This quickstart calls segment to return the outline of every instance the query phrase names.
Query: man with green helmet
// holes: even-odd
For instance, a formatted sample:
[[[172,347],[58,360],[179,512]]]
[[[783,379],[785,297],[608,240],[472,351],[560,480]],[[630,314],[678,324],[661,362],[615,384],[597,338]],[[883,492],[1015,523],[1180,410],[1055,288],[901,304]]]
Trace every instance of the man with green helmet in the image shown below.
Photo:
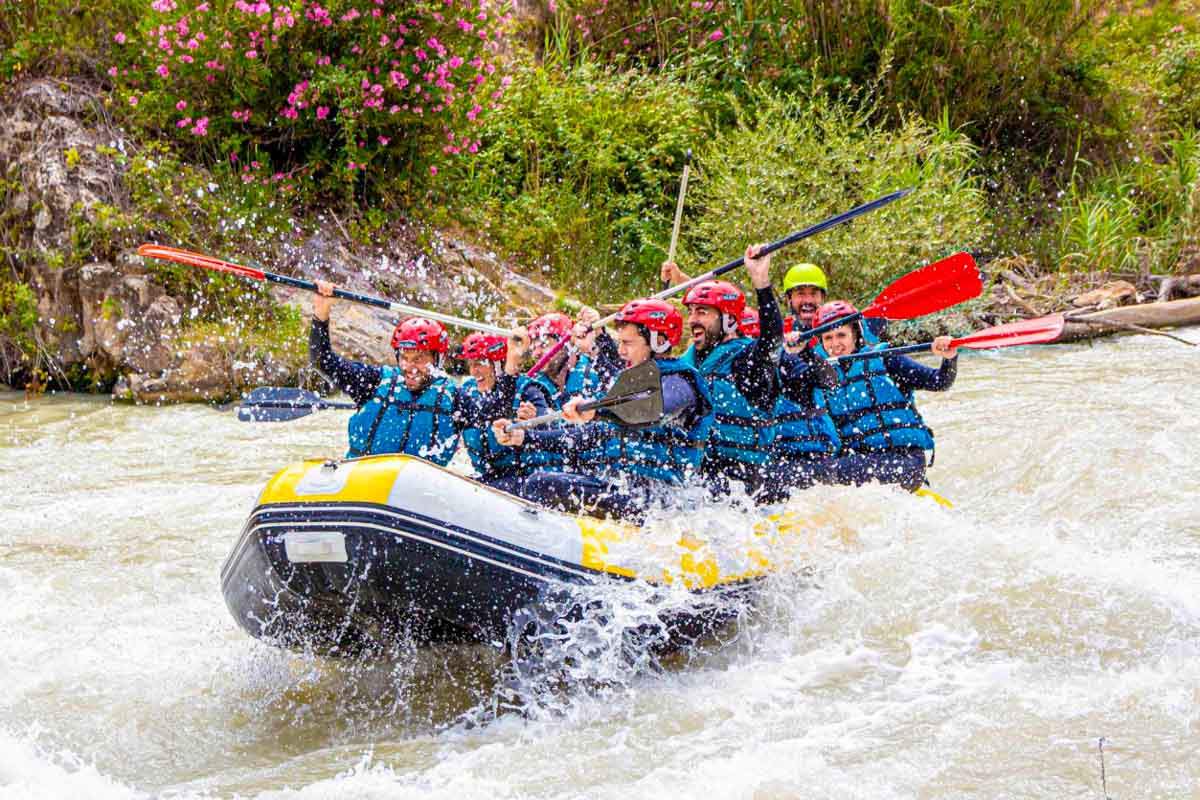
[[[794,347],[799,341],[801,331],[812,327],[812,320],[817,310],[825,301],[828,290],[828,282],[824,271],[814,263],[801,263],[793,266],[786,273],[783,282],[783,290],[794,319],[788,321],[793,322],[785,331],[785,341]],[[795,332],[790,338],[786,334]]]

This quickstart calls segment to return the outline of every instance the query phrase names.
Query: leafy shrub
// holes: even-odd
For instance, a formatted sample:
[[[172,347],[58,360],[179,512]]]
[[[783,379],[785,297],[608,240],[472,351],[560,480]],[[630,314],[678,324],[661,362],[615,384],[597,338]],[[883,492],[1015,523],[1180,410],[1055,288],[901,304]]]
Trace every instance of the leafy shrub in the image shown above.
[[[745,103],[751,96],[747,87],[764,84],[786,92],[802,88],[816,78],[828,88],[853,96],[859,87],[878,84],[881,102],[875,108],[897,121],[902,109],[913,109],[931,120],[948,108],[954,126],[969,126],[974,139],[985,144],[1070,143],[1077,129],[1111,125],[1111,101],[1095,55],[1081,47],[1099,24],[1104,0],[1005,0],[983,4],[968,0],[852,0],[836,3],[797,3],[786,0],[693,0],[683,3],[660,0],[584,0],[564,3],[547,28],[546,40],[549,53],[584,52],[607,63],[629,63],[676,71],[719,92],[731,90]]]
[[[755,103],[756,113],[740,116],[735,127],[720,132],[698,152],[701,169],[692,202],[699,211],[687,230],[688,255],[694,272],[738,256],[747,244],[774,240],[901,187],[916,187],[911,195],[847,224],[822,233],[781,252],[774,262],[778,280],[792,263],[808,260],[822,265],[830,275],[832,295],[866,301],[892,279],[909,270],[985,240],[989,231],[983,193],[970,171],[976,151],[966,137],[945,125],[936,128],[915,116],[906,117],[895,131],[871,123],[869,103],[853,109],[822,93],[781,95],[760,91]]]
[[[58,77],[98,77],[97,63],[108,63],[113,45],[112,36],[134,22],[145,4],[144,0],[97,0],[93,3],[74,0],[0,0],[0,79],[9,80],[22,75],[52,75]]]
[[[487,231],[501,247],[528,260],[548,274],[553,285],[593,299],[612,300],[650,286],[665,254],[685,152],[700,141],[701,119],[688,88],[669,79],[630,72],[613,74],[585,63],[565,72],[534,67],[521,71],[504,105],[481,128],[482,151],[475,161],[461,163],[451,178],[460,195],[448,199],[460,208],[467,221]]]
[[[125,55],[108,70],[129,113],[146,129],[176,140],[191,155],[231,159],[250,179],[266,165],[273,182],[284,183],[303,177],[332,178],[331,185],[368,190],[373,200],[398,176],[420,187],[447,157],[472,154],[478,147],[477,126],[498,101],[507,82],[497,67],[509,16],[485,0],[370,0],[300,0],[271,4],[263,0],[154,0],[135,31],[118,31],[113,37]]]
[[[0,345],[7,344],[14,348],[26,359],[32,359],[36,349],[34,333],[39,317],[37,309],[37,298],[31,287],[24,283],[8,280],[0,280]]]

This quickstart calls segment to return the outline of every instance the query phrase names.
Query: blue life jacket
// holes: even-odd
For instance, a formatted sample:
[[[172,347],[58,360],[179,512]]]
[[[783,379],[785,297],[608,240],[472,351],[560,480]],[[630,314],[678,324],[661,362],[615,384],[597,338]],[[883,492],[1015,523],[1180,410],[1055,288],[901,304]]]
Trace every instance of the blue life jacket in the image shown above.
[[[603,392],[605,388],[602,378],[592,363],[591,357],[581,354],[568,373],[565,384],[562,389],[544,372],[540,372],[532,379],[543,387],[552,401],[551,410],[560,410],[567,400],[574,396],[582,396],[586,398],[592,398]]]
[[[835,364],[840,386],[832,390],[819,390],[837,427],[843,447],[846,451],[864,452],[901,448],[934,449],[933,435],[916,409],[912,392],[902,392],[889,374],[883,356],[851,361],[846,368]],[[864,330],[862,351],[883,350],[887,345],[876,340],[869,330]],[[828,356],[821,345],[816,351],[823,359]]]
[[[732,378],[732,366],[736,358],[747,349],[754,346],[755,339],[743,337],[721,343],[711,350],[701,364],[697,364],[694,345],[679,360],[686,365],[695,367],[707,382],[715,414],[715,424],[707,452],[750,465],[760,465],[770,460],[775,434],[772,410],[763,410],[750,403],[737,387]]]
[[[837,429],[827,410],[825,401],[818,391],[814,391],[814,408],[808,409],[781,394],[774,409],[776,428],[774,447],[780,454],[833,457],[841,447]]]
[[[481,419],[474,420],[475,425],[463,428],[462,437],[474,467],[481,477],[490,478],[523,475],[538,469],[560,469],[563,464],[562,454],[531,448],[502,446],[497,441],[491,427],[492,419]],[[516,412],[522,401],[526,387],[537,382],[523,375],[517,377],[511,407],[511,416],[515,418]],[[471,402],[482,405],[483,397],[474,378],[469,378],[460,386],[460,391],[466,393]],[[539,383],[538,388],[543,391],[548,407],[552,407],[548,394]]]
[[[691,384],[699,405],[686,415],[681,414],[646,427],[628,427],[605,421],[593,423],[604,427],[606,435],[601,444],[579,454],[579,465],[588,472],[593,468],[623,472],[680,485],[699,469],[714,423],[713,406],[707,385],[695,368],[678,359],[658,358],[657,362],[662,376],[681,375]],[[691,420],[686,428],[682,419],[686,418]]]
[[[381,380],[373,396],[349,420],[348,430],[350,446],[346,457],[398,453],[419,456],[444,467],[454,455],[459,439],[453,417],[454,385],[444,378],[436,378],[416,397],[404,384],[402,371],[396,367],[383,367]]]

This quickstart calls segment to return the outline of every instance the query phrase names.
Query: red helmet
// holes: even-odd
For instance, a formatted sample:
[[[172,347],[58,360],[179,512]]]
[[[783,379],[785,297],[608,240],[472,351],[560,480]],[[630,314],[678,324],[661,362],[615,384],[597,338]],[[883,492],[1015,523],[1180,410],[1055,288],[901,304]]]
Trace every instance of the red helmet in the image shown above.
[[[444,327],[438,322],[417,317],[411,317],[400,322],[394,330],[391,341],[394,350],[420,350],[443,354],[447,352],[449,345],[449,337]]]
[[[653,334],[657,333],[666,337],[669,346],[660,348],[653,335],[650,338],[651,349],[655,352],[665,352],[680,342],[683,330],[683,316],[672,304],[660,299],[649,298],[629,301],[621,309],[615,317],[615,323],[630,323],[644,326]]]
[[[559,339],[569,336],[572,331],[574,324],[570,317],[560,312],[551,312],[541,315],[530,322],[527,329],[531,339],[536,339],[546,337],[553,337]]]
[[[814,327],[820,326],[826,323],[843,317],[847,317],[858,313],[854,305],[847,301],[841,300],[836,300],[825,304],[819,307],[814,318]]]
[[[684,306],[699,305],[705,305],[714,307],[723,314],[728,314],[739,320],[746,305],[745,295],[739,288],[725,281],[709,280],[696,285],[687,292],[683,301]]]
[[[462,342],[457,358],[464,360],[481,360],[497,362],[502,362],[506,359],[507,351],[507,343],[505,337],[477,332],[469,335]]]
[[[760,323],[758,309],[747,307],[743,311],[738,324],[739,332],[745,336],[756,338],[760,336]]]

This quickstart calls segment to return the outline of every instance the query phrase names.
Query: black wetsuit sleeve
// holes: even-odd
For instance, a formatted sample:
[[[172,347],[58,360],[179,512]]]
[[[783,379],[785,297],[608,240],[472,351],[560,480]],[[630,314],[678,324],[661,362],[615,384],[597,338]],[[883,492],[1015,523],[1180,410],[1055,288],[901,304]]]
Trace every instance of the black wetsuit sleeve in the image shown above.
[[[783,353],[780,362],[780,372],[782,379],[782,392],[789,399],[806,407],[813,406],[813,389],[834,389],[838,384],[837,374],[833,367],[820,358],[810,348],[805,348],[799,354]]]
[[[310,330],[309,345],[309,353],[310,363],[335,385],[346,393],[360,406],[371,398],[382,380],[382,369],[378,367],[343,358],[335,353],[331,346],[328,321],[322,321],[314,319]]]
[[[783,324],[779,308],[772,291],[769,287],[757,290],[758,309],[760,317],[760,335],[753,346],[742,353],[734,363],[732,377],[736,386],[750,403],[761,409],[768,410],[772,408],[779,393],[779,363],[782,346]]]
[[[941,365],[937,368],[925,366],[905,356],[885,357],[885,366],[889,374],[900,390],[907,393],[915,390],[938,391],[948,390],[954,383],[957,372],[957,357],[953,359],[943,359]]]

